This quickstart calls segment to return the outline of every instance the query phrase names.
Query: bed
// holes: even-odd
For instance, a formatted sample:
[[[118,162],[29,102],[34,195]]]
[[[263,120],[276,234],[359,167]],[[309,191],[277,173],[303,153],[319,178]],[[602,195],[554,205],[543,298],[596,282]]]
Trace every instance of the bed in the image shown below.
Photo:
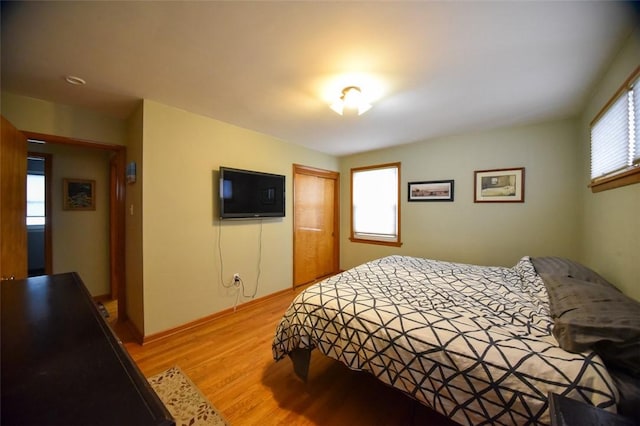
[[[634,379],[640,376],[640,323],[638,302],[628,298],[599,276],[581,265],[561,258],[523,258],[513,267],[482,266],[395,255],[371,261],[312,285],[298,295],[287,310],[277,327],[272,347],[274,359],[278,361],[288,356],[292,359],[296,373],[306,380],[311,350],[315,349],[354,370],[365,371],[423,404],[461,424],[546,424],[550,422],[548,396],[553,392],[615,412],[622,398],[619,383],[610,371],[623,371]],[[583,313],[584,296],[592,286],[595,290],[594,303],[602,299],[603,292],[618,303],[609,310],[600,305]]]

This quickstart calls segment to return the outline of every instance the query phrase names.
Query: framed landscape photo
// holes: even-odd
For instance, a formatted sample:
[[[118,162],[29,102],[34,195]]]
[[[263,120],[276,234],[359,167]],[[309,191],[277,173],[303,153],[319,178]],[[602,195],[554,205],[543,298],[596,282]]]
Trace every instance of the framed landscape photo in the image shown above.
[[[63,179],[63,210],[95,210],[95,180],[79,179]]]
[[[525,170],[523,166],[519,168],[474,171],[474,202],[478,203],[483,202],[524,202],[524,190]]]
[[[408,182],[408,202],[419,201],[454,201],[454,180],[441,180],[438,181]]]

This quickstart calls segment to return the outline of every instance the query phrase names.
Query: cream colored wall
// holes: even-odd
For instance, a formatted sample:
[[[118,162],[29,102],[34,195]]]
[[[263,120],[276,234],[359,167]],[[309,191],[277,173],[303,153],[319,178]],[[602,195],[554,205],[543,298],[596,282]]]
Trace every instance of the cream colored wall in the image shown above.
[[[290,287],[292,279],[292,163],[341,171],[341,268],[348,268],[376,257],[397,253],[481,264],[511,265],[524,255],[556,255],[579,258],[638,299],[639,236],[637,213],[640,202],[640,184],[592,195],[585,187],[588,180],[588,122],[633,67],[634,58],[639,57],[638,38],[632,38],[604,77],[580,120],[566,120],[453,136],[338,159],[241,128],[147,100],[127,122],[80,109],[2,92],[2,113],[20,129],[105,143],[128,144],[128,161],[138,162],[138,183],[127,186],[127,213],[133,204],[134,216],[127,216],[127,249],[128,313],[136,328],[148,336],[230,308],[236,303],[236,292],[223,287],[235,271],[242,275],[248,293],[252,294],[258,273],[259,244],[262,240],[260,282],[256,298]],[[402,227],[404,246],[395,248],[349,242],[349,168],[393,161],[402,161]],[[217,219],[216,172],[221,165],[279,173],[287,175],[287,218],[260,221],[222,222]],[[473,170],[521,166],[526,167],[525,204],[473,204]],[[455,179],[455,201],[451,203],[407,203],[407,181]],[[239,304],[250,300],[240,296]]]
[[[580,154],[581,152],[580,187],[583,212],[580,233],[582,237],[581,246],[581,260],[616,285],[625,293],[640,301],[640,183],[593,194],[587,187],[590,177],[590,122],[626,79],[640,63],[640,28],[633,33],[613,60],[587,102],[581,122]]]
[[[78,272],[92,296],[110,295],[109,263],[109,153],[101,150],[92,150],[84,148],[53,144],[30,144],[29,151],[52,153],[52,213],[51,217],[52,233],[53,273]],[[74,211],[63,210],[63,182],[64,178],[90,179],[95,181],[95,190],[96,210]]]
[[[341,158],[340,167],[342,177],[341,268],[348,268],[374,258],[390,254],[400,254],[487,265],[513,266],[522,256],[556,255],[576,258],[578,254],[578,177],[581,166],[576,155],[578,129],[574,119],[442,138]],[[401,218],[403,246],[399,248],[349,242],[350,168],[397,161],[401,161]],[[525,166],[525,203],[473,203],[474,170],[498,169]],[[454,202],[407,202],[407,182],[455,179]]]
[[[296,163],[336,171],[339,163],[334,157],[280,141],[271,137],[151,101],[144,101],[142,164],[144,219],[143,223],[144,335],[151,335],[233,307],[236,301],[236,290],[226,288],[235,272],[240,273],[248,294],[253,294],[260,264],[260,278],[256,298],[292,287],[292,164]],[[217,170],[222,165],[286,175],[286,218],[242,221],[219,221],[218,216],[217,187]],[[240,295],[239,304],[251,300]]]
[[[53,273],[59,273],[73,271],[78,271],[93,296],[110,294],[109,278],[108,237],[108,179],[109,167],[108,154],[102,151],[94,152],[80,148],[55,145],[48,145],[44,148],[32,148],[54,153],[53,175]],[[62,105],[38,99],[2,92],[1,97],[2,114],[20,130],[97,142],[123,145],[126,141],[124,121],[98,114],[84,109]],[[96,179],[97,203],[96,211],[75,212],[62,210],[62,179],[66,177]]]
[[[134,112],[128,121],[127,164],[132,161],[136,163],[137,169],[136,183],[126,184],[125,203],[125,248],[126,254],[125,258],[126,280],[126,310],[130,321],[142,336],[144,328],[144,292],[142,238],[143,220],[142,190],[143,186],[142,172],[143,114],[143,104],[141,101],[139,106]]]
[[[2,92],[1,101],[1,113],[15,126],[20,130],[28,131],[108,144],[125,145],[127,140],[126,125],[124,120],[106,116],[86,109],[59,104],[39,99]]]

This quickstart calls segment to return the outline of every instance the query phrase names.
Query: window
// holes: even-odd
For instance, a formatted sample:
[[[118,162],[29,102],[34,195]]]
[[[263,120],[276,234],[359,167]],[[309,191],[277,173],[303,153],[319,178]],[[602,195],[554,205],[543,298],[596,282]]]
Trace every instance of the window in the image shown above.
[[[27,196],[26,225],[45,225],[45,176],[36,174],[27,174]]]
[[[640,68],[638,68],[624,84],[591,123],[591,191],[596,192],[634,183],[640,182],[640,83]]]
[[[381,165],[351,169],[352,224],[351,229],[351,241],[398,246],[401,246],[400,231],[400,163],[393,163]]]

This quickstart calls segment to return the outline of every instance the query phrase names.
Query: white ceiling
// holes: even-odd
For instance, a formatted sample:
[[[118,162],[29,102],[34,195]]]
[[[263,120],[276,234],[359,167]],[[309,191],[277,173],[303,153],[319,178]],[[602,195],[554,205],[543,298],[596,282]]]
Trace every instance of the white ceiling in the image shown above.
[[[631,2],[504,2],[304,1],[215,2],[211,1],[144,2],[2,2],[2,45],[1,82],[3,91],[92,109],[119,117],[127,117],[140,99],[148,99],[213,118],[334,155],[342,155],[451,134],[568,116],[578,113],[595,81],[638,21]],[[373,109],[359,117],[340,117],[328,107],[344,86],[358,85],[373,103]],[[80,88],[65,83],[64,75],[78,75],[88,82]]]

